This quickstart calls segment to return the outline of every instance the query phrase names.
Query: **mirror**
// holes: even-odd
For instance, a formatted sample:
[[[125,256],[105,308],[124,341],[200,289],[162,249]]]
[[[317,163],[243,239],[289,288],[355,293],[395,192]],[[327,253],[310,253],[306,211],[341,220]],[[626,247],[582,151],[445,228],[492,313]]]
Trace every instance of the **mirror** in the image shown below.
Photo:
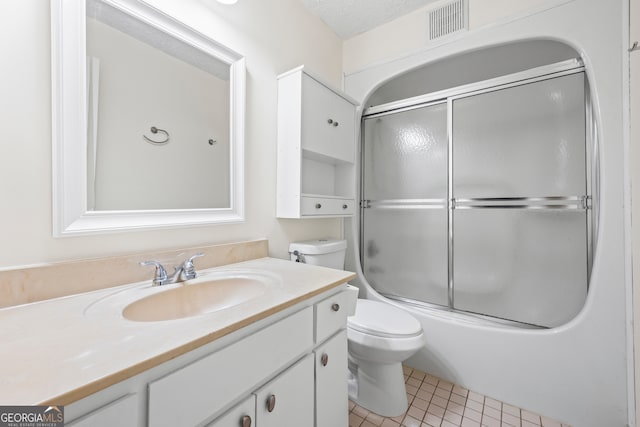
[[[89,0],[82,2],[56,0],[52,3],[52,35],[54,194],[54,236],[136,229],[237,222],[244,220],[243,185],[244,88],[245,69],[243,57],[139,0]]]

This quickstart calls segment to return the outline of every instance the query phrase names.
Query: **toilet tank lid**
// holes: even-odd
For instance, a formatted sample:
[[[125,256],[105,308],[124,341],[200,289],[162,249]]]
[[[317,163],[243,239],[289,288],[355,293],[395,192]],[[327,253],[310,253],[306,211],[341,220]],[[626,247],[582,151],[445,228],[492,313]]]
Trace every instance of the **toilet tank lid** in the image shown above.
[[[346,240],[330,239],[318,239],[312,240],[291,243],[289,247],[289,252],[293,253],[296,250],[303,254],[313,255],[320,254],[326,254],[346,249]]]

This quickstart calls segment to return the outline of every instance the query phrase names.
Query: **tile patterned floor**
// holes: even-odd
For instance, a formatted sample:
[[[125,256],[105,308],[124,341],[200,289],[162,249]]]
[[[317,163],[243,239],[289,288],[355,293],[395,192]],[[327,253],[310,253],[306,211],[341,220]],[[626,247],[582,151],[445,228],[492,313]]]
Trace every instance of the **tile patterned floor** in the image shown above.
[[[384,418],[361,407],[350,401],[349,406],[349,427],[510,427],[571,427],[567,425],[548,418],[507,404],[468,390],[415,369],[404,367],[405,380],[409,407],[408,411],[401,416],[390,418]]]

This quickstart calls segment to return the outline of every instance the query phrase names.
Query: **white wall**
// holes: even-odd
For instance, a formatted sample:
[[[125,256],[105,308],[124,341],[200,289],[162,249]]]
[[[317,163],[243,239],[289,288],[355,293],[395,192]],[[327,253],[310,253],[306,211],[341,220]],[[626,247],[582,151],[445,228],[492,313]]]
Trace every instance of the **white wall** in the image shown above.
[[[212,0],[149,0],[152,4],[229,47],[245,55],[247,68],[246,183],[246,224],[226,226],[212,226],[52,239],[51,188],[51,111],[49,2],[40,0],[12,0],[0,2],[0,50],[3,65],[0,74],[0,128],[2,137],[0,147],[0,268],[61,260],[91,258],[142,251],[166,249],[244,240],[265,237],[269,239],[271,255],[286,258],[287,242],[326,235],[336,237],[340,234],[340,220],[276,220],[275,215],[275,187],[277,74],[303,63],[334,85],[340,85],[342,68],[341,41],[318,19],[307,13],[298,0],[245,0],[227,8]]]
[[[640,50],[630,53],[630,122],[631,126],[629,167],[632,181],[632,227],[633,233],[632,237],[634,298],[634,332],[635,354],[635,384],[636,426],[640,420]],[[640,42],[640,0],[630,0],[630,45],[635,41]]]
[[[369,65],[410,54],[425,48],[428,44],[427,35],[427,11],[440,4],[440,2],[424,7],[402,17],[345,41],[343,51],[343,65],[346,75]],[[469,29],[473,30],[521,14],[553,6],[567,0],[468,0],[469,10]]]

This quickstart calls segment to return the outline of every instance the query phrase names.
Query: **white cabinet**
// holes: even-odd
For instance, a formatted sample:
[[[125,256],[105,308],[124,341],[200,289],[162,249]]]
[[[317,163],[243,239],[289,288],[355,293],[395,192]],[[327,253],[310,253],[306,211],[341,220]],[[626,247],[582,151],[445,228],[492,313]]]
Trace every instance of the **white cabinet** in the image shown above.
[[[137,395],[134,394],[125,396],[107,404],[87,414],[73,422],[66,424],[70,427],[111,427],[115,426],[124,427],[137,427],[139,420]]]
[[[277,216],[281,218],[348,216],[355,212],[355,192],[356,102],[338,90],[326,84],[303,68],[300,67],[278,76],[278,115]]]
[[[309,354],[299,362],[261,388],[256,394],[256,426],[261,427],[291,427],[314,426],[314,355]]]
[[[348,426],[348,388],[345,380],[347,373],[347,331],[343,329],[315,350],[315,388],[316,410],[316,427]]]
[[[65,415],[69,415],[69,426],[80,427],[122,426],[127,427],[199,426],[216,427],[346,427],[348,411],[347,383],[346,324],[347,292],[335,289],[310,298],[260,321],[262,325],[248,325],[248,330],[237,338],[227,337],[224,344],[212,342],[65,407]]]

